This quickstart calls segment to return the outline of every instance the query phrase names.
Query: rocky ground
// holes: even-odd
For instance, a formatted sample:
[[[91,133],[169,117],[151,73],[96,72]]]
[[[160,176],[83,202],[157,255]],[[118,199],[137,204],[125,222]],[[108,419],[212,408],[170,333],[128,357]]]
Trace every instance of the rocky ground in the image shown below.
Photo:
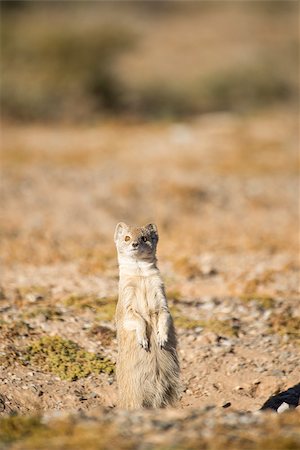
[[[80,435],[86,448],[174,448],[233,449],[295,449],[300,447],[299,410],[278,415],[256,412],[270,396],[299,383],[299,331],[300,327],[298,206],[299,196],[297,174],[298,156],[296,119],[286,111],[270,111],[244,117],[225,114],[206,115],[189,123],[133,124],[106,123],[88,128],[7,125],[3,133],[2,172],[2,252],[0,369],[0,411],[4,417],[0,434],[4,448],[51,448],[76,448]],[[174,411],[125,413],[116,407],[117,394],[114,366],[117,351],[113,318],[117,295],[118,273],[112,235],[119,220],[140,224],[156,221],[160,234],[158,257],[178,335],[183,387],[182,399]]]

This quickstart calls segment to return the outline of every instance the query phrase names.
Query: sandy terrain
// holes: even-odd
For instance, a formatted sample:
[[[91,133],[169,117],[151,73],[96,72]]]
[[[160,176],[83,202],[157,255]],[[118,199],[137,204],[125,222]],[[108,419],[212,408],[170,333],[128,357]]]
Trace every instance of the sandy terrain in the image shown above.
[[[76,356],[82,348],[82,367],[96,354],[113,364],[116,357],[116,343],[113,317],[117,293],[118,273],[113,238],[115,224],[120,220],[140,224],[155,220],[160,230],[158,257],[178,335],[184,392],[177,409],[188,415],[191,408],[218,407],[228,404],[221,416],[231,411],[257,411],[268,397],[299,382],[299,345],[300,313],[299,290],[299,248],[297,123],[291,115],[283,110],[242,117],[226,114],[205,115],[188,123],[131,124],[108,122],[85,128],[34,126],[27,127],[7,125],[3,133],[1,234],[2,274],[1,278],[0,407],[2,414],[16,413],[90,412],[99,407],[113,407],[116,403],[116,385],[114,374],[93,366],[90,372],[75,374],[68,354],[60,354],[52,338],[56,336],[77,343]]]

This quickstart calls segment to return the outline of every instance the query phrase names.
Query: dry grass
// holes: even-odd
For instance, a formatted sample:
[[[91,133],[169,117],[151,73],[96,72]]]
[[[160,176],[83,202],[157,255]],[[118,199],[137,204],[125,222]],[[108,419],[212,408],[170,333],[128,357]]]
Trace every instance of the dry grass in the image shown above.
[[[99,424],[87,425],[82,425],[71,420],[61,420],[53,421],[46,425],[42,423],[39,418],[15,417],[2,419],[0,438],[3,444],[13,449],[32,450],[39,450],[49,448],[49,444],[54,449],[71,449],[80,446],[84,446],[92,450],[108,450],[116,447],[125,450],[132,448],[132,444],[131,439],[125,439],[118,435],[111,425],[106,424],[99,427]]]
[[[270,318],[268,322],[269,328],[272,333],[277,333],[282,336],[286,336],[290,340],[291,340],[300,345],[300,317],[294,316],[292,311],[289,309],[287,309],[284,314],[278,314],[274,313]]]
[[[115,314],[117,299],[116,297],[112,298],[99,298],[95,296],[82,296],[72,295],[64,299],[63,303],[68,307],[72,309],[89,309],[93,311],[96,315],[97,319],[101,321],[108,321],[112,322]]]
[[[141,445],[142,429],[135,435],[127,436],[112,423],[108,423],[100,416],[99,422],[94,418],[88,421],[80,421],[75,417],[49,420],[45,423],[38,417],[15,417],[1,419],[0,439],[4,446],[13,450],[38,450],[50,447],[59,450],[64,448],[69,449],[80,447],[86,447],[92,450],[109,450],[117,447],[122,450],[133,449]],[[299,446],[299,435],[298,430],[299,418],[297,413],[290,413],[280,417],[266,416],[260,423],[248,425],[240,425],[239,430],[233,425],[214,425],[214,435],[205,436],[201,434],[201,416],[198,417],[198,432],[196,437],[194,431],[181,437],[177,443],[169,430],[176,425],[176,421],[166,423],[170,425],[165,432],[166,437],[169,443],[163,444],[159,438],[157,443],[151,440],[150,427],[143,437],[143,441],[147,442],[147,448],[163,450],[192,450],[200,446],[206,450],[221,450],[229,446],[233,450],[244,448],[251,450],[297,450]],[[152,422],[153,432],[157,431],[158,418]],[[286,435],[281,431],[286,429]],[[195,420],[195,413],[192,420]],[[164,422],[162,417],[160,422]]]
[[[183,311],[176,306],[171,306],[171,313],[175,323],[175,327],[180,329],[191,330],[199,328],[212,332],[219,336],[224,337],[236,337],[238,334],[237,329],[230,320],[223,320],[213,319],[207,320],[191,318],[184,314]]]

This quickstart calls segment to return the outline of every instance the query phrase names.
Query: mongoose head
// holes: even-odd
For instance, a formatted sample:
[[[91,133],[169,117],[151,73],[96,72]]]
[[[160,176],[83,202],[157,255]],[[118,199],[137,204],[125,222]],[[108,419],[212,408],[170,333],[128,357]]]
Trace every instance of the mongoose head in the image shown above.
[[[158,240],[158,234],[156,224],[149,224],[143,227],[131,227],[120,221],[116,226],[114,238],[119,256],[132,257],[138,259],[151,259],[155,258],[156,248]]]

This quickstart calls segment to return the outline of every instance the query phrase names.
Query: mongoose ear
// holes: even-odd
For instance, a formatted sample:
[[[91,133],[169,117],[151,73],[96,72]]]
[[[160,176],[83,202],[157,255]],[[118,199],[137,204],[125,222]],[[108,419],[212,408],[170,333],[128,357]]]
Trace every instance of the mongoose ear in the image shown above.
[[[115,232],[114,235],[114,241],[117,242],[123,230],[128,228],[128,226],[123,222],[119,222],[116,226]]]
[[[154,224],[149,224],[145,226],[146,230],[150,232],[152,234],[158,237],[158,233],[157,226]]]

